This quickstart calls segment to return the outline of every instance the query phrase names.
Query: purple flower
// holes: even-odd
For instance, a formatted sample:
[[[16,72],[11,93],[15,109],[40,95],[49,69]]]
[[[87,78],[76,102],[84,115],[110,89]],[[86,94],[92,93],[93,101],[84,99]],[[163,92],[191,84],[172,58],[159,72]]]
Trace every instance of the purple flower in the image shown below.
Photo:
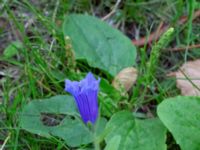
[[[98,117],[98,94],[100,78],[97,81],[91,72],[89,72],[85,78],[79,82],[75,81],[65,80],[65,91],[66,91],[73,95],[74,98],[79,111],[83,121],[87,124],[89,122],[91,122],[93,125]]]

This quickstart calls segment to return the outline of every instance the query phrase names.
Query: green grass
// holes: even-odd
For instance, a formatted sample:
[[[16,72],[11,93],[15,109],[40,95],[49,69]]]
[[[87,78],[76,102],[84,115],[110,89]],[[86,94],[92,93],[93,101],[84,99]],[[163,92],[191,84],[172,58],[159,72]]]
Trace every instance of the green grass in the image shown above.
[[[23,149],[38,150],[42,149],[46,150],[55,149],[70,149],[67,145],[63,144],[62,140],[54,138],[49,139],[34,135],[20,129],[19,124],[19,118],[22,107],[33,99],[49,97],[58,94],[65,94],[63,87],[65,78],[78,79],[83,75],[80,73],[76,74],[73,69],[69,67],[66,55],[66,46],[61,27],[64,16],[73,12],[93,14],[103,17],[112,9],[114,3],[101,2],[98,6],[90,4],[92,2],[76,0],[75,2],[63,0],[59,1],[47,1],[42,2],[38,1],[34,4],[27,0],[22,1],[17,1],[5,2],[0,5],[2,9],[2,16],[11,24],[11,28],[4,27],[0,33],[0,38],[7,40],[0,47],[0,72],[13,71],[13,66],[18,70],[17,74],[11,73],[7,76],[0,76],[0,88],[3,94],[2,103],[0,98],[0,143],[3,143],[6,138],[10,137],[5,145],[5,149],[19,150]],[[156,0],[149,2],[144,0],[133,3],[127,0],[124,6],[119,8],[116,14],[112,18],[115,23],[119,23],[122,31],[128,28],[128,24],[132,23],[135,27],[139,27],[140,35],[148,35],[148,29],[154,29],[163,20],[167,23],[172,25],[175,29],[175,34],[172,41],[168,47],[177,47],[184,45],[186,50],[181,52],[159,51],[158,63],[153,63],[154,73],[150,83],[143,78],[139,78],[135,86],[134,85],[130,104],[132,110],[136,111],[143,106],[149,105],[154,107],[165,98],[181,94],[176,87],[174,79],[166,77],[166,74],[177,69],[183,62],[192,59],[196,59],[200,57],[199,48],[191,51],[186,48],[192,43],[194,44],[199,42],[198,36],[196,31],[199,31],[200,26],[196,23],[191,22],[195,10],[200,4],[194,1],[183,2],[182,0],[175,2],[171,0],[161,2]],[[148,69],[146,63],[151,57],[150,49],[148,47],[144,48],[138,48],[138,64],[137,69],[141,76],[144,76]],[[15,40],[20,40],[23,44],[23,48],[18,51],[17,57],[7,58],[2,55],[3,49]],[[185,14],[189,14],[189,19],[186,25],[177,25],[178,18]],[[83,73],[89,71],[87,64],[81,62],[77,62],[76,70],[81,70]],[[12,41],[4,35],[11,33],[13,37]],[[104,74],[98,70],[92,68],[92,71],[96,71],[100,75]],[[135,37],[132,33],[131,37]],[[138,17],[137,13],[141,14]],[[159,7],[161,9],[154,9]],[[170,149],[174,148],[172,145]],[[149,12],[153,12],[151,15]]]

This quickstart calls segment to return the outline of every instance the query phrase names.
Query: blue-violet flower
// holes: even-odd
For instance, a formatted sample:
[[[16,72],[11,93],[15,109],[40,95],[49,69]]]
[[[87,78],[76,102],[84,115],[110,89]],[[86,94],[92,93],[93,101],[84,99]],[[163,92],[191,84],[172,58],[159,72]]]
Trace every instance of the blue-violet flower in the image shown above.
[[[98,94],[100,78],[99,77],[97,81],[91,72],[89,72],[86,77],[82,80],[80,82],[76,81],[65,80],[65,91],[66,91],[73,95],[74,98],[79,111],[82,119],[86,125],[89,121],[90,122],[93,124],[95,123],[98,117]]]

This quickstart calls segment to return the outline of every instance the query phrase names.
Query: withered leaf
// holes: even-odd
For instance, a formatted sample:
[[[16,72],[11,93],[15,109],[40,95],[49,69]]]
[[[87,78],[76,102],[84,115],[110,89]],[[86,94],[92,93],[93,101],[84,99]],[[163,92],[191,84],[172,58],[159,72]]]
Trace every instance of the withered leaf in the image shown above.
[[[177,89],[178,87],[181,91],[181,94],[187,96],[200,96],[200,60],[196,60],[194,61],[190,61],[182,65],[180,69],[176,72],[175,73],[177,81],[176,80]]]
[[[132,87],[135,82],[137,78],[137,70],[133,67],[128,67],[124,69],[119,72],[114,79],[112,83],[112,84],[116,89],[120,89],[121,86],[123,86],[126,91],[129,91],[131,87]]]

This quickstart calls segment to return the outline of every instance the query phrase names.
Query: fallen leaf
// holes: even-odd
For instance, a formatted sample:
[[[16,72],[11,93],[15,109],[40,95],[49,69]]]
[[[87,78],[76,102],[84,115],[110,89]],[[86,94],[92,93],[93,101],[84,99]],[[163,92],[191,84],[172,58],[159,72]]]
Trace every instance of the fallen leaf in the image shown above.
[[[177,78],[176,82],[177,88],[179,88],[181,90],[181,94],[187,96],[200,96],[200,64],[200,60],[196,60],[194,61],[190,61],[182,65],[180,69],[176,72],[175,71],[176,80]]]
[[[119,89],[123,86],[126,91],[129,91],[131,87],[132,87],[135,82],[137,78],[137,70],[133,67],[128,67],[124,69],[119,72],[114,79],[112,83],[112,84],[116,89],[121,90]]]

